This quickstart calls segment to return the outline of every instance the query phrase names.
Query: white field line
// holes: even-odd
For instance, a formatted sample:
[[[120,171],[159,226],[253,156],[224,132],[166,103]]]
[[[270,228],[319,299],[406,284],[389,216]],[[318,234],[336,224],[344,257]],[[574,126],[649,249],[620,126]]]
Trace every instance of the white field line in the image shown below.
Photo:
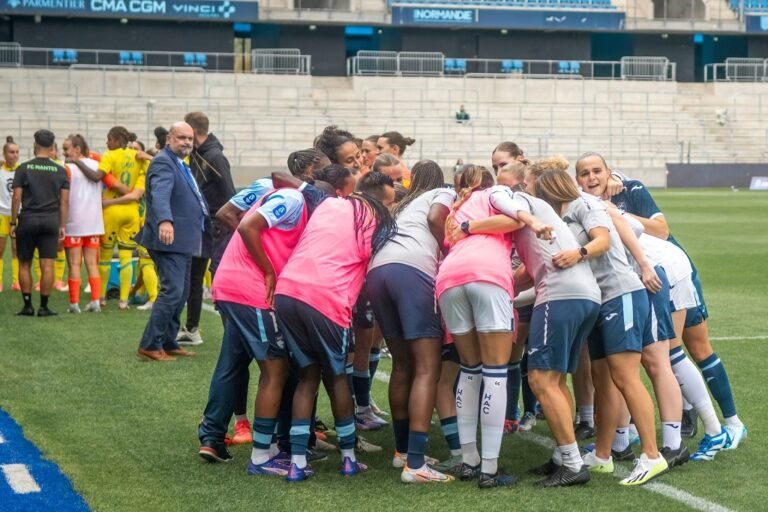
[[[724,341],[747,340],[768,340],[768,335],[758,335],[756,336],[732,336],[714,337],[710,337],[710,341]]]
[[[219,314],[218,311],[216,311],[215,307],[207,303],[203,302],[202,305],[202,309],[209,312],[213,313],[217,315]]]
[[[7,481],[12,490],[17,494],[27,494],[40,492],[40,488],[24,464],[7,464],[5,465],[0,465],[0,469],[4,474]]]
[[[6,441],[5,440],[3,436],[1,432],[0,435],[0,444],[2,444]]]

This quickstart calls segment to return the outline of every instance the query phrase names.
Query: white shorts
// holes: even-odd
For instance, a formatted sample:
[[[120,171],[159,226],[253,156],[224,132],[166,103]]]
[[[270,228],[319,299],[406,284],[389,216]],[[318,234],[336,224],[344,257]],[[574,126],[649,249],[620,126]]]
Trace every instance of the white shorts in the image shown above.
[[[479,332],[509,332],[514,331],[514,323],[512,299],[505,289],[494,284],[483,282],[474,282],[451,288],[443,292],[439,299],[440,308],[447,329],[451,334],[460,335],[468,333],[474,329]]]
[[[694,308],[698,306],[698,302],[696,298],[696,291],[690,275],[689,276],[675,284],[670,290],[670,299],[672,307],[672,311],[682,311]]]

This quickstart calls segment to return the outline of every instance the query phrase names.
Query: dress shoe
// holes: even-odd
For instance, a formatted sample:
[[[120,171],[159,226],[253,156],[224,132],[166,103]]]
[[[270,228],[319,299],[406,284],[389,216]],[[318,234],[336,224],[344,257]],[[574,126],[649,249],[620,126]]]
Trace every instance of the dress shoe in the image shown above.
[[[139,348],[137,351],[137,356],[146,361],[159,361],[163,362],[170,361],[175,361],[175,357],[170,356],[161,350],[157,351],[150,351]]]
[[[165,353],[171,356],[180,357],[193,357],[197,354],[194,352],[188,351],[182,348],[179,348],[171,350],[165,351]]]
[[[33,307],[31,306],[24,306],[17,314],[17,316],[35,316],[35,311]]]

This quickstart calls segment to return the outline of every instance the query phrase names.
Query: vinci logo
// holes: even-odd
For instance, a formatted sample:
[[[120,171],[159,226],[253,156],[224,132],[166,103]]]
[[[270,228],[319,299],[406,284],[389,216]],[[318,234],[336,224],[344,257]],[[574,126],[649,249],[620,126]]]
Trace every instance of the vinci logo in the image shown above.
[[[475,10],[457,9],[414,9],[413,14],[413,18],[414,22],[441,23],[473,23],[475,20]]]
[[[173,11],[180,13],[193,14],[202,17],[211,17],[215,18],[220,17],[227,19],[233,14],[235,13],[236,9],[230,2],[229,0],[225,0],[219,4],[220,3],[193,2],[176,4],[173,5]]]

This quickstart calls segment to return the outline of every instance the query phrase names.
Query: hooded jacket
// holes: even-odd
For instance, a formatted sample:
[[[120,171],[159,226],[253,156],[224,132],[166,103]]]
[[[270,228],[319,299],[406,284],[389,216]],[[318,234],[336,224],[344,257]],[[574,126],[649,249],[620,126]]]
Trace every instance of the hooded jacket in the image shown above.
[[[230,165],[223,153],[223,145],[213,133],[209,133],[205,142],[193,150],[189,157],[191,170],[201,192],[208,204],[211,220],[215,217],[216,212],[236,193],[230,170]]]

